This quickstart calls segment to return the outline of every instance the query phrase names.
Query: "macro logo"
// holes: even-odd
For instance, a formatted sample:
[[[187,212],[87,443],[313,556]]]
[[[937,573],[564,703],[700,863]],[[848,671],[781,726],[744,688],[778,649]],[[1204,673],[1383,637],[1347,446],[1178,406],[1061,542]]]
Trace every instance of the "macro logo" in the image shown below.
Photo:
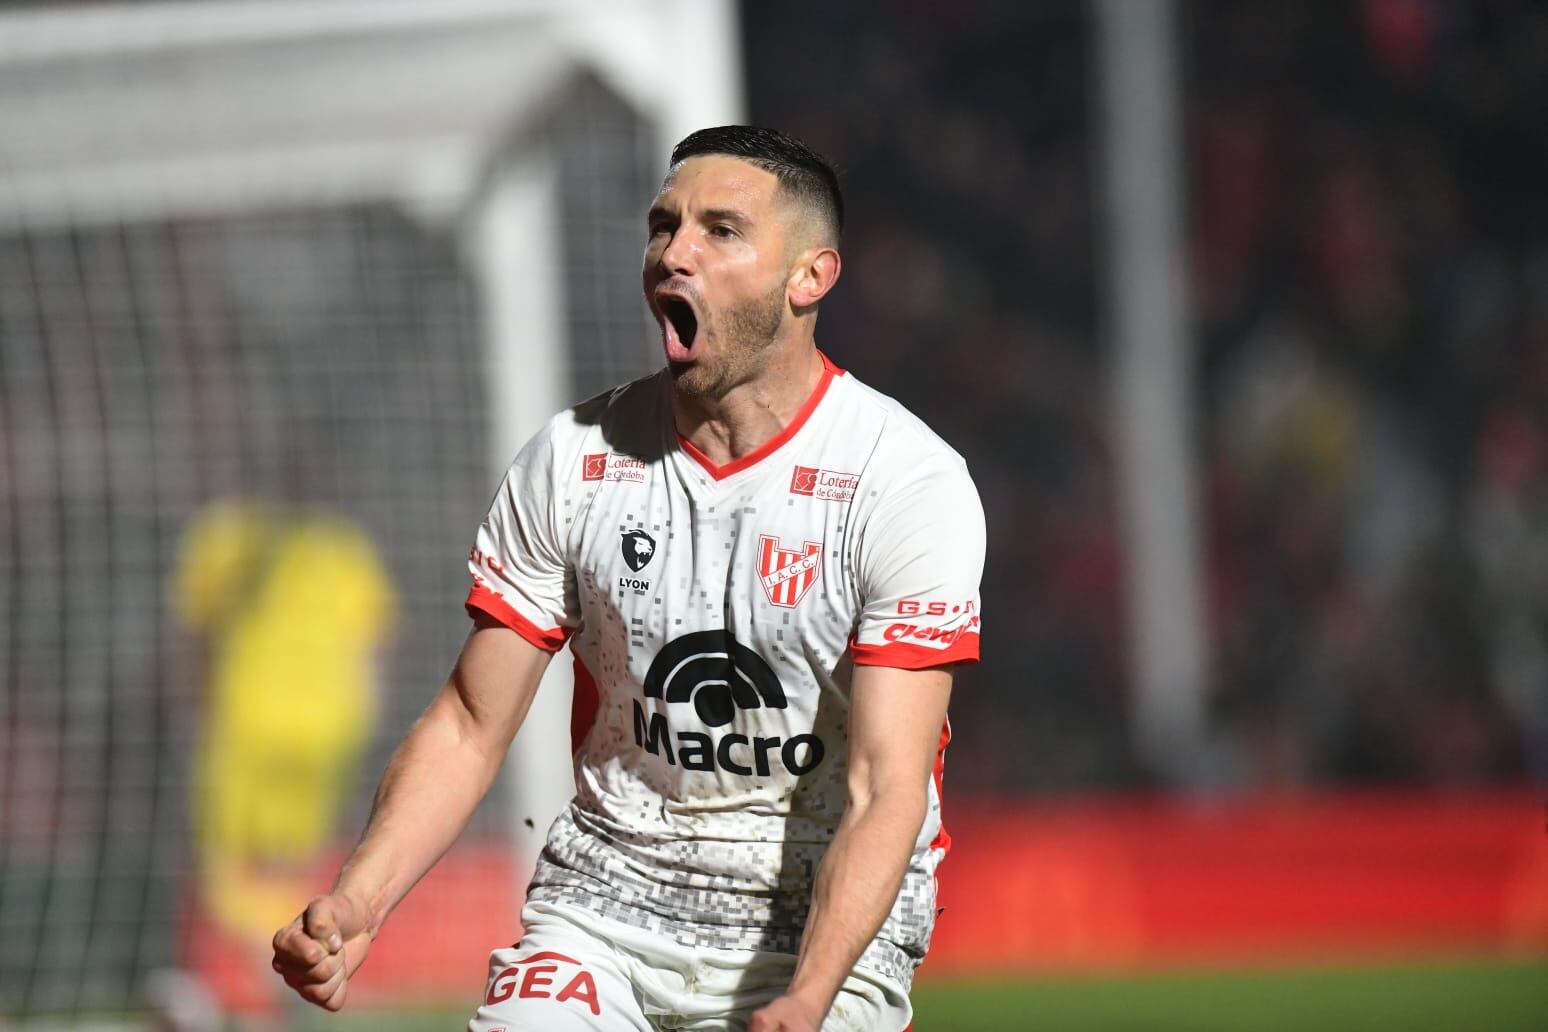
[[[667,713],[649,712],[639,699],[634,702],[634,731],[637,746],[687,770],[710,771],[718,769],[742,776],[769,776],[777,763],[793,774],[805,774],[820,764],[826,751],[821,739],[807,732],[787,738],[744,735],[734,731],[714,736],[702,730],[674,730],[667,717],[678,715],[686,702],[701,725],[717,730],[733,723],[738,710],[786,709],[789,703],[776,673],[760,655],[736,641],[729,631],[720,629],[688,633],[670,642],[655,656],[644,681],[644,697],[666,703]]]
[[[776,673],[759,654],[735,641],[729,631],[718,629],[690,633],[673,640],[658,653],[647,673],[644,683],[644,693],[647,698],[663,699],[669,703],[691,702],[700,721],[711,727],[721,727],[732,722],[736,709],[787,708],[787,700]]]

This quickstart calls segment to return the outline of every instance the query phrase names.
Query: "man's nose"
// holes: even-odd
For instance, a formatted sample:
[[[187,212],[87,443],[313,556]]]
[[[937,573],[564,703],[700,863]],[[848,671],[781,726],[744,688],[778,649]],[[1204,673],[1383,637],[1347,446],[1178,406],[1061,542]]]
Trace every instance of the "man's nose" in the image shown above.
[[[672,235],[662,252],[660,261],[664,270],[671,274],[691,275],[696,268],[699,248],[693,243],[691,232],[685,227],[679,227]]]

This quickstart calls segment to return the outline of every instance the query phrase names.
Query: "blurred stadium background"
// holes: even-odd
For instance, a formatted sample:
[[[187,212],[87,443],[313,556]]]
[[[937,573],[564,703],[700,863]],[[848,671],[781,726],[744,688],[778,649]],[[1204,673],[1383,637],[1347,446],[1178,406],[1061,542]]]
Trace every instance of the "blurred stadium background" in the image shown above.
[[[344,1019],[325,1022],[269,997],[264,965],[199,894],[242,848],[211,842],[205,809],[234,793],[244,726],[217,721],[245,683],[289,683],[248,721],[311,708],[285,624],[261,624],[246,600],[267,588],[295,624],[349,618],[360,697],[315,704],[349,714],[364,754],[326,775],[340,802],[274,834],[294,847],[278,883],[257,863],[253,893],[301,882],[320,890],[361,822],[384,757],[441,681],[466,630],[464,554],[501,469],[548,413],[659,361],[637,288],[641,217],[673,142],[697,126],[747,119],[794,131],[841,166],[850,214],[845,282],[824,309],[820,338],[834,359],[918,412],[969,459],[990,519],[984,662],[958,676],[945,804],[955,847],[942,872],[943,915],[918,987],[919,1029],[1548,1028],[1548,134],[1548,11],[1526,0],[1361,0],[1313,5],[1187,0],[950,4],[328,0],[205,0],[195,3],[0,3],[0,1024],[29,1028],[149,1027],[219,997],[233,1027],[457,1028],[482,985],[487,949],[514,938],[521,879],[565,785],[566,671],[558,670],[500,785],[461,842],[387,926]],[[279,557],[318,540],[358,558],[336,575],[281,581]],[[232,659],[248,634],[293,659]]]

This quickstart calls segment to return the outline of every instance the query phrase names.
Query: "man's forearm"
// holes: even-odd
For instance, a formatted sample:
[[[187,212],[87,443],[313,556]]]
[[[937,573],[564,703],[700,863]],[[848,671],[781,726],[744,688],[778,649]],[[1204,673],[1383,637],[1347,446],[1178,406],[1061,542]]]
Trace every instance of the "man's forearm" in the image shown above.
[[[357,899],[368,907],[370,932],[374,936],[391,910],[456,840],[497,774],[505,752],[474,735],[467,713],[461,708],[453,691],[443,691],[396,750],[379,785],[365,832],[338,876],[334,891]]]
[[[873,940],[896,900],[927,807],[924,791],[908,791],[879,796],[860,806],[850,805],[819,868],[811,907],[794,976],[787,994],[811,1003],[819,1015],[826,1013],[866,946]]]
[[[331,1011],[345,1005],[350,978],[363,962],[387,915],[456,839],[496,775],[514,735],[524,719],[551,654],[491,618],[478,613],[450,678],[395,752],[380,783],[365,832],[338,876],[333,892],[313,899],[293,921],[275,933],[273,967],[302,998]]]

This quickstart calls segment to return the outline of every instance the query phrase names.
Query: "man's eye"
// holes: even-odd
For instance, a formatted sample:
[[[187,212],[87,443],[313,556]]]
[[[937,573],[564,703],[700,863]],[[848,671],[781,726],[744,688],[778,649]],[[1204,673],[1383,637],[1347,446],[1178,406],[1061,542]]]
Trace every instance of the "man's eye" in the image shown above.
[[[735,232],[729,225],[720,224],[711,227],[711,235],[718,237],[727,238],[735,236]]]

